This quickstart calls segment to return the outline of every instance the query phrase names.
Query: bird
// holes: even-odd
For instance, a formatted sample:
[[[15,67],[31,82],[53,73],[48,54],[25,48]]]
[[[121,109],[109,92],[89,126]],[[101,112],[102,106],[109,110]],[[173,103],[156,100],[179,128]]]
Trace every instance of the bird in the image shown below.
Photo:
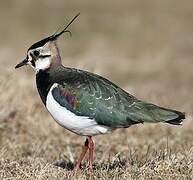
[[[80,14],[79,12],[60,32],[57,31],[53,34],[36,42],[29,47],[26,58],[15,66],[15,68],[19,68],[25,65],[31,66],[35,71],[37,89],[41,99],[46,108],[56,122],[64,128],[76,134],[84,137],[85,139],[80,156],[76,162],[73,169],[74,172],[81,168],[81,164],[85,157],[87,151],[89,151],[88,166],[89,171],[93,172],[94,148],[94,143],[92,137],[96,135],[109,133],[119,128],[128,128],[133,125],[141,123],[158,123],[160,122],[175,125],[181,125],[185,117],[185,113],[175,110],[159,106],[139,99],[129,93],[111,81],[99,75],[83,70],[63,66],[57,42],[58,38],[65,33],[69,33],[71,36],[71,31],[67,29]]]

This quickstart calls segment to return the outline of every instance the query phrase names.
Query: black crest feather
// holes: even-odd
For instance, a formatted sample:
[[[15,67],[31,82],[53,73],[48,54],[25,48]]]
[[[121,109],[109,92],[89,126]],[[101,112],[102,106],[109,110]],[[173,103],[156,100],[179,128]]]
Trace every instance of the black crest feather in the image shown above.
[[[71,34],[72,33],[68,30],[67,29],[72,23],[80,14],[79,12],[65,27],[61,32],[57,33],[57,32],[52,35],[41,40],[33,44],[28,50],[33,49],[44,46],[47,42],[56,40],[59,36],[66,32]]]

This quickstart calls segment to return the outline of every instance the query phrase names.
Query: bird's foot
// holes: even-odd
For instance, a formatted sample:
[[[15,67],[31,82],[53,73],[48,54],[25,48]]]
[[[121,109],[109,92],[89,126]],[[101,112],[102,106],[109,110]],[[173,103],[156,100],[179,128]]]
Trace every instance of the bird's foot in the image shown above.
[[[69,173],[69,176],[72,176],[77,173],[78,170],[79,172],[81,165],[80,163],[76,163],[73,169],[73,171],[72,169]]]
[[[92,165],[90,166],[89,164],[88,169],[87,171],[89,175],[92,175],[93,173],[93,169]]]
[[[81,168],[77,166],[76,166],[72,169],[74,170],[71,170],[68,174],[69,177],[76,175],[77,172],[81,170]],[[89,165],[86,169],[86,173],[90,176],[94,175],[93,174],[93,167]]]

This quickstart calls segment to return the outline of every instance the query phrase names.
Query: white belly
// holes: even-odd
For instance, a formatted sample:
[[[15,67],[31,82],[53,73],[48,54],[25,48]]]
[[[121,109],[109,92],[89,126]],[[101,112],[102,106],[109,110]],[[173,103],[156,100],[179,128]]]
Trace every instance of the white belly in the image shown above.
[[[77,134],[85,136],[92,136],[94,135],[107,133],[110,128],[109,128],[105,126],[98,125],[96,121],[94,119],[90,119],[87,117],[82,116],[78,116],[74,114],[70,111],[68,110],[64,107],[59,104],[53,97],[51,92],[53,88],[57,86],[57,84],[54,84],[50,90],[48,94],[46,102],[46,106],[48,110],[57,123],[61,125],[63,127]]]

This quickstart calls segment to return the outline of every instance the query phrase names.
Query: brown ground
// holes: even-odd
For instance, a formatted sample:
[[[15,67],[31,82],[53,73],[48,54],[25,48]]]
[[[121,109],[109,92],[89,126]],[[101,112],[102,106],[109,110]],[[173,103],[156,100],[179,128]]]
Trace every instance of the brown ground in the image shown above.
[[[81,12],[81,16],[71,27],[73,37],[64,36],[59,43],[63,59],[63,64],[88,70],[105,76],[141,99],[186,112],[187,117],[183,125],[179,127],[163,124],[148,124],[134,126],[128,129],[117,130],[112,134],[95,137],[95,163],[93,176],[89,177],[85,168],[71,179],[181,179],[193,179],[193,129],[192,124],[193,102],[193,70],[193,2],[186,0],[163,0],[157,1],[153,0],[141,1],[137,0],[109,1],[92,1],[88,0],[76,1],[49,0],[29,1],[14,1],[8,0],[1,3],[0,10],[0,65],[0,175],[0,179],[66,179],[73,160],[78,156],[84,139],[69,132],[56,124],[44,108],[37,93],[34,78],[34,72],[28,67],[15,71],[13,66],[23,58],[28,47],[37,40],[52,33],[62,24],[66,24],[70,18],[78,12]],[[61,160],[61,167],[57,167],[52,164],[57,160]]]

